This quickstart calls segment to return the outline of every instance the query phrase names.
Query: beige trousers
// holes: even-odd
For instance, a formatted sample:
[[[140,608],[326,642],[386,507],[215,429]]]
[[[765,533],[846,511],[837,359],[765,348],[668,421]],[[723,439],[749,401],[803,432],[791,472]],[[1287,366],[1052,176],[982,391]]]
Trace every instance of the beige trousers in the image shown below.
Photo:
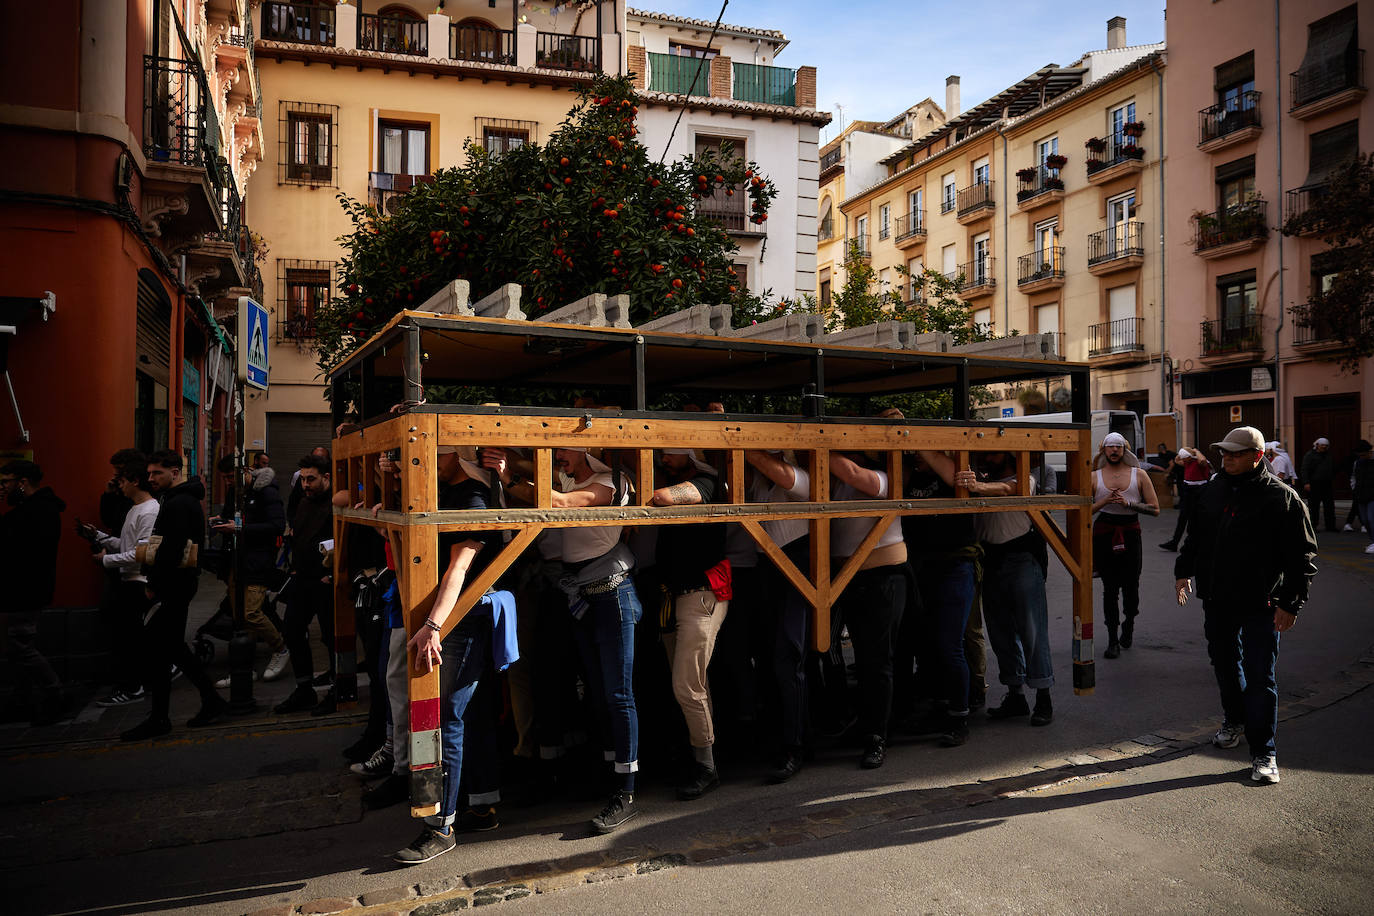
[[[716,638],[727,612],[729,602],[717,600],[711,589],[700,589],[675,598],[676,629],[663,637],[671,668],[674,694],[684,715],[692,747],[708,747],[714,744],[714,731],[707,673]]]

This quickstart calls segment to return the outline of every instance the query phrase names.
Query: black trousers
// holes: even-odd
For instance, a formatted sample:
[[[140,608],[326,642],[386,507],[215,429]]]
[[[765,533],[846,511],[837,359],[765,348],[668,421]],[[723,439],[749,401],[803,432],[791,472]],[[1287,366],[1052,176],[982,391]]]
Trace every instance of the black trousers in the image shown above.
[[[313,659],[308,638],[309,623],[318,615],[322,639],[329,661],[328,670],[333,670],[334,646],[334,625],[333,586],[322,582],[316,577],[313,581],[303,576],[292,576],[283,634],[290,656],[293,672],[298,684],[308,685],[314,678]]]
[[[1310,484],[1310,489],[1305,492],[1305,496],[1309,509],[1309,514],[1314,528],[1318,526],[1319,510],[1324,511],[1326,531],[1337,531],[1339,527],[1336,521],[1333,486],[1330,481]]]
[[[1116,641],[1121,622],[1121,613],[1124,609],[1127,627],[1131,627],[1135,618],[1139,613],[1139,584],[1143,563],[1141,531],[1137,525],[1125,524],[1102,530],[1101,526],[1093,532],[1093,558],[1103,586],[1103,601],[1104,619],[1111,641]],[[1122,539],[1121,550],[1114,549],[1115,535],[1118,531]]]
[[[200,693],[203,702],[213,700],[217,695],[199,661],[187,646],[185,636],[190,601],[194,598],[198,585],[195,575],[186,575],[179,581],[167,584],[158,597],[159,605],[143,629],[146,665],[143,682],[152,697],[151,719],[169,719],[171,665],[176,665]]]
[[[859,721],[861,734],[886,738],[893,698],[893,654],[907,594],[907,572],[903,563],[859,571],[839,598],[843,619],[849,631],[855,655],[860,699]]]
[[[1173,536],[1171,540],[1175,545],[1180,544],[1186,532],[1187,525],[1195,509],[1203,487],[1199,485],[1191,485],[1186,482],[1181,482],[1179,489],[1179,511],[1178,518]]]

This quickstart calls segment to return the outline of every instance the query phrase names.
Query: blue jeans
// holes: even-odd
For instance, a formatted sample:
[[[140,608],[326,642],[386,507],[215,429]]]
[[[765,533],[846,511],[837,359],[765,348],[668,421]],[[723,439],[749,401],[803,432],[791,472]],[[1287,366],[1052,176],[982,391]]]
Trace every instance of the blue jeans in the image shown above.
[[[976,584],[974,562],[969,559],[948,559],[933,557],[926,559],[918,559],[915,565],[915,574],[921,600],[933,631],[935,653],[941,675],[941,693],[952,713],[966,712],[969,707],[969,668],[964,650],[965,635],[970,615]]]
[[[638,769],[638,721],[633,685],[635,627],[642,616],[642,608],[632,581],[628,577],[615,590],[587,597],[588,607],[581,620],[575,621],[574,632],[588,682],[588,690],[603,725],[603,738],[608,737],[614,750],[615,771],[623,776],[624,788],[633,792],[634,774]]]
[[[449,826],[455,820],[462,779],[466,776],[469,785],[484,793],[497,786],[498,774],[491,769],[497,758],[495,723],[483,718],[480,707],[471,702],[483,674],[491,665],[491,624],[488,618],[483,626],[481,620],[464,620],[443,640],[440,672],[441,742],[444,777],[442,804],[439,814],[427,817],[426,822],[435,827]],[[492,803],[495,798],[472,796],[473,804]],[[468,771],[464,773],[465,751],[470,757]]]
[[[1278,701],[1275,671],[1279,648],[1279,634],[1273,624],[1273,609],[1269,607],[1242,610],[1204,602],[1204,627],[1208,650],[1220,691],[1225,720],[1228,725],[1244,725],[1252,757],[1270,756],[1275,753]]]
[[[1044,570],[1032,554],[1018,551],[998,555],[995,547],[984,562],[982,602],[987,633],[998,661],[1000,683],[1013,687],[1025,685],[1035,689],[1050,688],[1054,683],[1048,628]]]

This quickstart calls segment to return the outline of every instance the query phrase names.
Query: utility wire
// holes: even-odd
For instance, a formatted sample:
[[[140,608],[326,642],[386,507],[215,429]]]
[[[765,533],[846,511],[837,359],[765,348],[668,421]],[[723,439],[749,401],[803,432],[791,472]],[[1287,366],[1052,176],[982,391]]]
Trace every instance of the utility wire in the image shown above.
[[[685,93],[679,108],[678,115],[663,152],[659,164],[663,164],[691,95]],[[722,7],[708,39],[706,50],[710,52],[712,43],[717,33],[729,2],[729,0],[724,0]],[[699,60],[691,85],[695,86],[700,77],[702,68],[709,60],[703,55]]]

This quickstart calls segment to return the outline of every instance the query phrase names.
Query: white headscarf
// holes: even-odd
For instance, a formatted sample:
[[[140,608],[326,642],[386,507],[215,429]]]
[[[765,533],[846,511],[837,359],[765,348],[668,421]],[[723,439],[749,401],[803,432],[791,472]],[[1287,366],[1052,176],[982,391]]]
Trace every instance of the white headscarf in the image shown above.
[[[666,448],[662,450],[665,455],[687,455],[696,469],[702,473],[717,477],[717,470],[698,458],[694,449],[676,448]]]

